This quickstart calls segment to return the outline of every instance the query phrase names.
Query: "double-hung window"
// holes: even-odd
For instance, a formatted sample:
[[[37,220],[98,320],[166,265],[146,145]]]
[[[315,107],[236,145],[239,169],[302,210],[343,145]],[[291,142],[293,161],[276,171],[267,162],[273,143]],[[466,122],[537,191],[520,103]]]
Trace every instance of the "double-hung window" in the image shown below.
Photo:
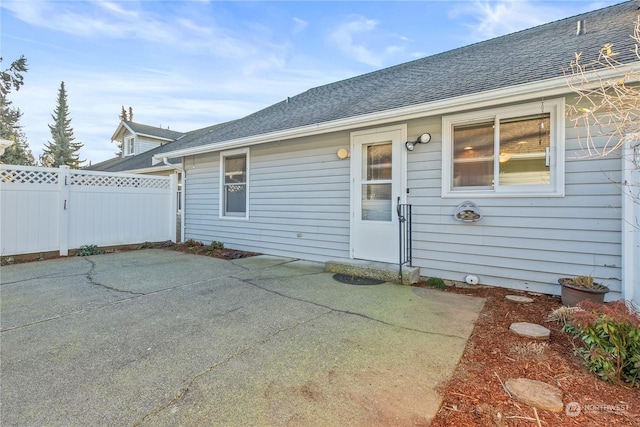
[[[248,218],[248,203],[249,149],[242,149],[222,153],[220,159],[221,179],[220,216],[231,218]]]
[[[135,137],[131,136],[124,138],[124,148],[123,146],[124,152],[124,156],[130,156],[135,154]]]
[[[443,117],[443,197],[480,197],[503,196],[563,196],[564,180],[564,103],[560,99]]]

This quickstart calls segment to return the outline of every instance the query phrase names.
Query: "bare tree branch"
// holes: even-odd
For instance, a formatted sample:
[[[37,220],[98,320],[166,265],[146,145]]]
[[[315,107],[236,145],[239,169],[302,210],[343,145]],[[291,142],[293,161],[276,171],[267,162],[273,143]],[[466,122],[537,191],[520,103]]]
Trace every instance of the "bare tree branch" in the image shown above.
[[[585,157],[604,157],[640,140],[640,65],[636,64],[627,70],[628,65],[620,62],[616,59],[619,55],[612,44],[606,44],[600,49],[597,59],[584,63],[581,53],[577,53],[565,73],[568,86],[577,96],[576,103],[567,106],[567,114],[577,130],[577,139]],[[633,35],[629,35],[635,40],[635,56],[640,60],[640,16],[634,24]],[[585,134],[581,135],[580,129],[584,129]],[[607,79],[605,75],[616,75]]]

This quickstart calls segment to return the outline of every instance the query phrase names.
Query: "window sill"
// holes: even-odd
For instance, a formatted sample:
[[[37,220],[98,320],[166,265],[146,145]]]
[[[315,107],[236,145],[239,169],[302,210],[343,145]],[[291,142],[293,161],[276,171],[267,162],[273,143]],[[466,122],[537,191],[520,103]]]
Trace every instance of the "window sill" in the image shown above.
[[[490,192],[482,191],[484,192],[462,191],[450,191],[452,192],[442,193],[441,197],[445,199],[454,199],[459,198],[459,199],[482,198],[550,198],[548,197],[560,198],[566,195],[562,192],[532,192],[528,193],[523,191],[519,192]]]
[[[248,221],[249,219],[248,215],[246,216],[234,216],[224,215],[220,215],[219,218],[223,220],[238,221]]]

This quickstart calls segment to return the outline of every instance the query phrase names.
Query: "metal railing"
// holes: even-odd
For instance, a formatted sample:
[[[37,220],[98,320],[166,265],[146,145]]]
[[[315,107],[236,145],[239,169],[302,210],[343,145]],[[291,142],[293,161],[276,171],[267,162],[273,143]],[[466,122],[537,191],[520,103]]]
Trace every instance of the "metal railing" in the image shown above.
[[[406,264],[412,266],[412,204],[400,204],[400,199],[398,196],[397,205],[397,210],[399,229],[399,279],[402,284],[402,266]]]

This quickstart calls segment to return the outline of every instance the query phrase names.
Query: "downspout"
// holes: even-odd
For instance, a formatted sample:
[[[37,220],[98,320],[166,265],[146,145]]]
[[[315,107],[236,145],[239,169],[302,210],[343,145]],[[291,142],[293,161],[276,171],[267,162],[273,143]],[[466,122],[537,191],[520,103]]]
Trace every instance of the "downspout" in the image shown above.
[[[628,143],[624,149],[622,158],[623,164],[622,191],[622,279],[622,297],[633,305],[635,309],[640,310],[640,266],[637,261],[640,257],[640,142],[635,138],[635,145]]]
[[[168,166],[171,167],[179,172],[181,176],[181,180],[182,190],[180,193],[180,204],[181,208],[180,223],[180,233],[181,241],[184,241],[184,232],[185,210],[185,202],[186,176],[184,168],[181,163],[180,165],[172,164],[169,162],[167,157],[163,157],[163,163]]]

